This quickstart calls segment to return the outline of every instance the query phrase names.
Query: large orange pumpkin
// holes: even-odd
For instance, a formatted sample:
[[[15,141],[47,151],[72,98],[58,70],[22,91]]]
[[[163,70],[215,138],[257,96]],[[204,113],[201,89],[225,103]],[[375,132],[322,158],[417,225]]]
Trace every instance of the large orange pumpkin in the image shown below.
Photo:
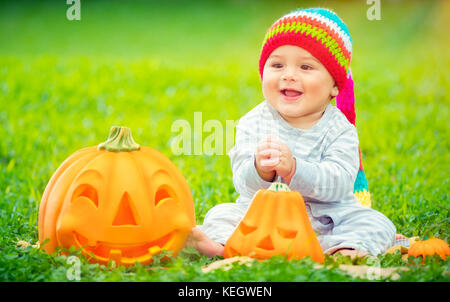
[[[408,256],[418,257],[422,257],[424,258],[429,255],[433,255],[438,254],[444,261],[450,254],[450,248],[444,240],[437,238],[432,238],[427,240],[421,241],[417,241],[412,244],[408,251]]]
[[[112,127],[108,140],[100,145],[79,150],[64,161],[51,178],[44,192],[39,211],[39,240],[41,244],[47,237],[51,240],[42,247],[51,254],[58,245],[65,249],[71,246],[82,248],[82,253],[92,261],[105,264],[111,259],[122,265],[132,265],[137,261],[143,264],[150,263],[153,255],[165,250],[173,251],[175,255],[184,246],[191,229],[195,226],[195,217],[193,199],[189,186],[181,172],[167,157],[154,149],[140,146],[133,141],[130,130],[125,127]]]
[[[300,193],[295,191],[290,191],[288,185],[278,182],[274,182],[268,190],[263,189],[258,191],[255,195],[246,214],[232,235],[226,243],[224,250],[225,259],[236,255],[247,256],[260,259],[266,259],[276,255],[286,255],[288,259],[298,259],[309,256],[315,261],[321,263],[324,261],[324,254],[314,231],[308,217],[304,201]]]

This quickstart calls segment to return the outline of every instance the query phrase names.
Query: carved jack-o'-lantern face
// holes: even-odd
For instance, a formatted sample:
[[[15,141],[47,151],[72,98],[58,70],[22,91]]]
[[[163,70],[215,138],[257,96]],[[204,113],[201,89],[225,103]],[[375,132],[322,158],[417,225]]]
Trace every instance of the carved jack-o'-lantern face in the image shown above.
[[[298,259],[309,256],[315,261],[321,263],[324,261],[324,255],[307,215],[306,208],[302,197],[300,193],[294,191],[290,191],[287,185],[280,183],[273,183],[268,190],[259,190],[256,194],[246,214],[234,232],[225,245],[224,256],[227,258],[236,255],[248,256],[260,259],[266,259],[276,255],[286,255],[288,259]]]
[[[50,242],[43,247],[49,252],[53,252],[58,245],[67,248],[73,245],[83,249],[82,252],[94,262],[106,263],[111,259],[122,265],[131,265],[137,261],[143,264],[148,264],[154,255],[163,250],[171,250],[175,253],[184,247],[186,239],[195,223],[194,206],[190,189],[182,174],[168,158],[152,148],[140,147],[133,142],[128,128],[112,128],[110,139],[98,147],[91,147],[80,150],[68,158],[57,170],[47,186],[42,199],[39,215],[39,238],[41,242],[46,238],[50,238]]]

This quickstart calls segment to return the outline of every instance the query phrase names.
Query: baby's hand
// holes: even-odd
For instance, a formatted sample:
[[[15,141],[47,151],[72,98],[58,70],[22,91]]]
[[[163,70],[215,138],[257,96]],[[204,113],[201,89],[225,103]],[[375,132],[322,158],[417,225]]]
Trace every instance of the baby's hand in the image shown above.
[[[258,145],[255,157],[255,166],[260,176],[267,181],[272,181],[276,173],[279,177],[280,176],[289,184],[296,168],[296,162],[288,146],[271,135],[265,140],[261,141]]]
[[[275,169],[278,176],[281,176],[286,183],[289,184],[292,177],[295,172],[296,168],[296,162],[288,146],[282,142],[278,141],[280,148],[281,156],[280,154],[279,162]]]
[[[267,138],[259,143],[255,155],[255,166],[258,173],[264,180],[268,181],[272,181],[276,173],[275,168],[279,164],[281,155],[280,146],[273,136],[268,136]]]

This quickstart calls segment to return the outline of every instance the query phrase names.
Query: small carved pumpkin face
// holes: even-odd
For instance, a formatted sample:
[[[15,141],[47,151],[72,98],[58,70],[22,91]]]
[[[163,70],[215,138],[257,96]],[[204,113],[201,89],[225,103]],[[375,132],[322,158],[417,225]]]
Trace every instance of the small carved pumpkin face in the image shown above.
[[[50,238],[50,244],[47,248],[51,253],[57,245],[64,247],[74,246],[83,248],[82,252],[94,262],[106,263],[110,260],[115,260],[117,264],[132,265],[137,261],[143,264],[149,263],[154,255],[163,250],[170,250],[176,252],[182,248],[191,229],[195,224],[195,216],[191,192],[181,172],[164,155],[153,149],[141,146],[139,150],[116,152],[101,150],[94,147],[80,150],[68,159],[57,171],[47,187],[40,210],[40,239]]]
[[[310,223],[302,196],[299,192],[290,191],[286,185],[278,183],[274,183],[268,190],[261,190],[257,192],[246,214],[226,244],[224,254],[226,258],[236,255],[248,256],[261,259],[266,259],[276,255],[286,255],[288,259],[296,258],[297,259],[309,256],[314,260],[320,263],[324,261],[324,257],[323,252]]]

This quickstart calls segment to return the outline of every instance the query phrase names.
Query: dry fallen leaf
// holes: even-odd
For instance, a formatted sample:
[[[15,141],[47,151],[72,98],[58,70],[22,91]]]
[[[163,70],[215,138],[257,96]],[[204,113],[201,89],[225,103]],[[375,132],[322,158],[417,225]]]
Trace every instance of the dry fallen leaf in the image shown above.
[[[360,277],[366,279],[372,280],[376,280],[380,278],[384,278],[389,277],[393,280],[399,279],[400,275],[396,272],[399,270],[409,270],[405,267],[399,267],[381,268],[376,266],[358,265],[348,265],[340,264],[339,269],[343,270],[353,277]],[[202,273],[207,273],[219,268],[220,268],[226,271],[232,268],[233,263],[237,262],[239,265],[243,265],[252,266],[251,262],[256,261],[253,258],[245,256],[236,256],[234,257],[216,261],[202,268]],[[316,264],[313,268],[323,268],[323,265]]]
[[[340,265],[339,268],[347,272],[354,277],[360,277],[365,279],[376,280],[382,277],[384,278],[389,277],[393,280],[400,278],[400,275],[396,272],[399,270],[409,270],[405,267],[398,267],[382,268],[374,266],[358,265],[360,266],[350,265]]]
[[[401,254],[407,254],[409,249],[406,247],[402,245],[397,245],[392,247],[385,252],[385,254],[394,254],[397,252],[395,251],[400,251]]]
[[[227,270],[231,269],[234,262],[238,262],[239,266],[244,264],[247,266],[251,266],[251,262],[255,261],[256,260],[252,258],[247,256],[236,256],[234,257],[216,261],[206,266],[202,267],[202,271],[203,273],[207,273],[216,269],[220,268],[226,271]]]
[[[22,248],[24,249],[30,246],[33,248],[39,248],[40,246],[39,242],[33,245],[30,245],[32,244],[28,242],[23,240],[18,240],[16,244],[17,249],[18,248]]]
[[[390,277],[393,281],[397,279],[401,276],[396,272],[399,270],[410,270],[405,267],[399,267],[381,268],[376,266],[358,265],[349,265],[341,264],[338,268],[346,272],[353,277],[359,277],[364,279],[375,280],[382,278]],[[323,265],[315,265],[314,268],[323,268]]]

